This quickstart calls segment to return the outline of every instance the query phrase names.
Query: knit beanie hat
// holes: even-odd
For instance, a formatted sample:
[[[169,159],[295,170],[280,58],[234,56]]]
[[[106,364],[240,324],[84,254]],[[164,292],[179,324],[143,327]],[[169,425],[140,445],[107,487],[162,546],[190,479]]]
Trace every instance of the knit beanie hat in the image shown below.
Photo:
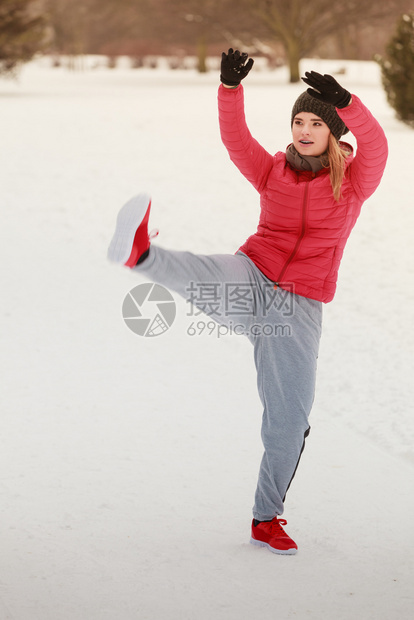
[[[291,120],[291,125],[293,125],[294,117],[301,112],[306,112],[313,113],[323,120],[328,126],[335,138],[339,140],[343,134],[346,134],[349,130],[337,113],[336,109],[333,105],[325,103],[311,96],[305,91],[297,99],[292,109]]]

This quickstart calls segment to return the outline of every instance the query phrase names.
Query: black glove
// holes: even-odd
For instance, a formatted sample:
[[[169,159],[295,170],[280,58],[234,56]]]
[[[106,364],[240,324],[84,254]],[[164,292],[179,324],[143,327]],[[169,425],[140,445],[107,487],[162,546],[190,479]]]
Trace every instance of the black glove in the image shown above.
[[[308,94],[323,102],[333,105],[338,108],[345,108],[349,103],[351,99],[351,94],[345,89],[331,76],[327,74],[322,75],[314,71],[309,72],[305,72],[306,78],[301,79],[312,88],[307,89]]]
[[[248,53],[241,53],[237,50],[233,52],[233,48],[229,48],[227,55],[224,51],[222,54],[220,79],[222,83],[231,86],[238,86],[242,80],[247,76],[254,63],[254,59],[249,59],[247,63]]]

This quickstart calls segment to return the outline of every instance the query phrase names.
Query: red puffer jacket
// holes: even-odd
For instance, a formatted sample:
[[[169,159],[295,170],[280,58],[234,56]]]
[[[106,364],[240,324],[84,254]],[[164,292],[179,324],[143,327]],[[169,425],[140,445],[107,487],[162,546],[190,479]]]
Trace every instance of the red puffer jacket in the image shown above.
[[[346,109],[337,109],[338,113],[357,140],[357,153],[348,157],[346,172],[342,187],[342,198],[337,203],[333,196],[328,170],[324,169],[317,173],[296,171],[287,163],[285,153],[279,152],[272,156],[251,136],[245,121],[243,87],[227,89],[220,85],[218,97],[220,129],[223,142],[233,162],[259,192],[261,209],[257,232],[248,238],[240,248],[268,278],[284,288],[303,296],[324,302],[332,301],[335,293],[338,270],[347,239],[360,213],[362,204],[377,188],[384,170],[388,152],[387,141],[381,127],[357,96],[352,95],[352,103]]]

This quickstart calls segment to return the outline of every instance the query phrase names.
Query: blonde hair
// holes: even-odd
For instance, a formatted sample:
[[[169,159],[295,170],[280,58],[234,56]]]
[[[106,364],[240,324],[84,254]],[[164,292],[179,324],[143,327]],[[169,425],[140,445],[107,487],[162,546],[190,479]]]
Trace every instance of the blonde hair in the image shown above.
[[[327,151],[328,163],[330,170],[330,180],[334,197],[337,202],[341,199],[341,189],[345,173],[345,162],[349,154],[349,151],[342,148],[339,142],[330,132],[328,142],[328,147]]]

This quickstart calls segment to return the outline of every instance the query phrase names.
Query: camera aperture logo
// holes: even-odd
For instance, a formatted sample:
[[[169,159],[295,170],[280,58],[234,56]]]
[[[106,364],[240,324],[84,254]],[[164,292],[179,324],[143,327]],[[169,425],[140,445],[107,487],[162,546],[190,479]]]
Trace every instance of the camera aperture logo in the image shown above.
[[[122,313],[125,323],[129,329],[139,336],[148,337],[153,337],[158,336],[164,333],[171,327],[176,315],[176,305],[172,295],[166,288],[158,284],[150,283],[143,283],[131,289],[124,299],[122,309]]]

